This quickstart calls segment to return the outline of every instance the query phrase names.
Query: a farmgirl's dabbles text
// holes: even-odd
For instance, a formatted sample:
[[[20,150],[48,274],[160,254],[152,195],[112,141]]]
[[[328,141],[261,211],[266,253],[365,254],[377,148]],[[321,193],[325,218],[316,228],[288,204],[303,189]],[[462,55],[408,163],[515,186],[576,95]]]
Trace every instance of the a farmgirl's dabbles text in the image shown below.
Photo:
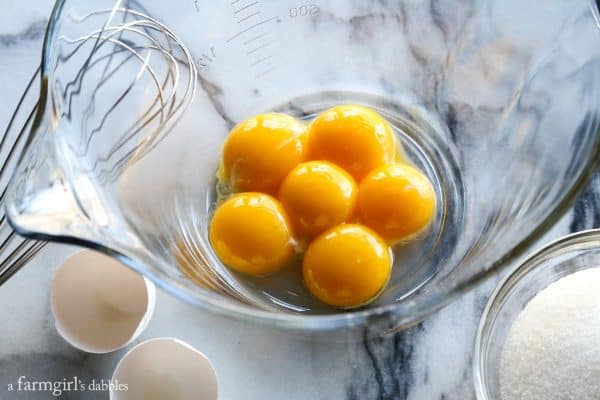
[[[392,268],[392,252],[390,246],[401,246],[427,229],[435,213],[436,201],[434,189],[428,178],[406,160],[389,123],[373,110],[357,105],[343,105],[324,111],[309,124],[284,114],[264,114],[247,119],[233,128],[224,145],[218,176],[218,186],[225,189],[210,224],[210,241],[215,253],[226,266],[238,272],[264,279],[284,268],[300,268],[295,261],[301,258],[304,284],[313,296],[324,303],[337,308],[355,308],[371,303],[386,287]]]

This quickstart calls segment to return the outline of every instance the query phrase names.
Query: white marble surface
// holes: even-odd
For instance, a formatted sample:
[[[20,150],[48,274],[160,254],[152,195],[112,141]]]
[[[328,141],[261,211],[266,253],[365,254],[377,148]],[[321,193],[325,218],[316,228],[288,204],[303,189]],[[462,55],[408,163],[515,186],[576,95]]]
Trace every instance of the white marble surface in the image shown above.
[[[489,282],[417,326],[394,336],[370,341],[343,341],[331,343],[296,337],[210,315],[159,292],[155,316],[140,340],[161,336],[175,336],[187,341],[206,354],[214,363],[220,383],[220,398],[253,400],[274,399],[354,399],[469,400],[474,398],[471,375],[472,347],[480,313],[494,283]],[[7,385],[24,375],[34,380],[58,380],[76,375],[83,380],[108,378],[124,350],[110,355],[90,355],[74,350],[57,336],[49,310],[48,289],[53,270],[73,249],[63,246],[53,245],[0,289],[0,399],[51,399],[49,393],[7,393]],[[50,0],[25,1],[3,0],[0,20],[0,127],[5,125],[24,86],[38,61],[45,19],[51,7]],[[575,230],[600,226],[600,178],[596,176],[594,186],[590,187],[576,205],[544,240]],[[105,392],[96,394],[66,393],[60,399],[106,399],[109,395]]]

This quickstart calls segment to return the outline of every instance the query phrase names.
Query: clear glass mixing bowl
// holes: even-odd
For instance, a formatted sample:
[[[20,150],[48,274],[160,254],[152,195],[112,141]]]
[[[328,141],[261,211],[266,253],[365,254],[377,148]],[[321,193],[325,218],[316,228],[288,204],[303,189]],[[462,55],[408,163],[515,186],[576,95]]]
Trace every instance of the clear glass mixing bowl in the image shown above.
[[[49,24],[43,54],[43,74],[39,108],[28,146],[6,198],[10,222],[22,235],[94,247],[118,258],[179,298],[230,316],[305,331],[322,331],[376,324],[399,329],[414,323],[509,263],[565,212],[599,159],[600,39],[597,7],[592,1],[397,1],[183,0],[166,1],[58,0]],[[214,201],[215,174],[224,137],[237,121],[272,109],[308,119],[331,105],[354,102],[375,108],[390,120],[407,153],[435,184],[440,209],[426,238],[398,253],[389,287],[375,303],[358,310],[342,312],[322,307],[307,294],[294,267],[267,280],[245,278],[231,272],[218,261],[207,240],[207,230]]]

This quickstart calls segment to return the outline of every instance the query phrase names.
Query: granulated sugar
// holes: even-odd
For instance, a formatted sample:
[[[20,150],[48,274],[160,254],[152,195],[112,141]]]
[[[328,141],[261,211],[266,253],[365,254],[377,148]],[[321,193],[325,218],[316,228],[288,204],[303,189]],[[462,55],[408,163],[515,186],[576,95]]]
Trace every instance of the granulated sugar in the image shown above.
[[[600,400],[600,268],[591,268],[570,275],[548,286],[529,302],[511,327],[501,358],[500,385],[503,400]]]

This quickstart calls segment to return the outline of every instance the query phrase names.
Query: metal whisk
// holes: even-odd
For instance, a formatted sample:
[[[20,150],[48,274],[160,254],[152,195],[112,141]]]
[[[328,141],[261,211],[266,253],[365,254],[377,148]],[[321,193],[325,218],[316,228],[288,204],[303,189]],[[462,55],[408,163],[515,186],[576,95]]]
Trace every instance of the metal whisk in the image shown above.
[[[0,140],[0,273],[0,286],[5,282],[44,247],[44,242],[29,240],[19,236],[14,232],[8,223],[5,210],[5,200],[8,183],[15,169],[26,142],[27,136],[38,107],[39,83],[40,68],[38,68],[29,82]]]
[[[81,16],[69,15],[71,22],[78,25],[100,25],[95,22],[107,19],[96,29],[82,36],[76,37],[60,36],[57,68],[62,68],[78,55],[74,63],[81,63],[80,51],[92,47],[78,71],[69,81],[54,80],[63,105],[61,117],[70,119],[80,133],[80,142],[70,147],[73,154],[82,158],[89,158],[89,151],[101,130],[113,122],[120,129],[118,134],[105,154],[97,155],[87,170],[78,171],[97,177],[104,183],[117,179],[126,166],[136,162],[157,146],[174,127],[194,98],[197,86],[197,70],[191,54],[178,37],[167,27],[149,15],[136,0],[124,1],[118,0],[112,9],[94,11]],[[140,83],[144,76],[152,86],[145,107],[133,121],[122,121],[124,109],[130,115],[131,105],[127,99]],[[82,117],[76,121],[72,120],[73,100],[77,97],[88,105],[78,110]],[[104,88],[113,81],[119,81],[119,92],[103,93]],[[80,93],[84,81],[94,89],[87,99]],[[97,99],[100,95],[113,101],[102,102],[106,108],[101,110]]]
[[[99,10],[83,15],[66,15],[68,22],[87,34],[75,37],[60,35],[55,42],[57,55],[54,65],[46,66],[57,73],[51,81],[54,93],[53,101],[57,103],[61,118],[65,119],[78,134],[78,138],[70,143],[70,154],[86,161],[81,163],[78,173],[87,174],[101,184],[107,184],[116,180],[127,166],[142,158],[162,141],[174,127],[194,98],[197,85],[197,69],[189,51],[170,29],[148,15],[140,3],[134,0],[117,0],[111,9]],[[44,242],[27,240],[17,235],[8,224],[5,212],[5,197],[9,181],[25,148],[39,104],[40,69],[38,68],[25,90],[0,142],[0,286],[45,246]],[[132,91],[142,87],[150,93],[144,107],[134,120],[122,118],[131,114],[131,105],[125,101]],[[112,136],[100,155],[96,141],[107,125]],[[115,135],[110,125],[122,127]],[[89,90],[87,96],[81,91],[84,86]],[[100,96],[111,101],[96,101]],[[92,149],[97,152],[90,156]]]

